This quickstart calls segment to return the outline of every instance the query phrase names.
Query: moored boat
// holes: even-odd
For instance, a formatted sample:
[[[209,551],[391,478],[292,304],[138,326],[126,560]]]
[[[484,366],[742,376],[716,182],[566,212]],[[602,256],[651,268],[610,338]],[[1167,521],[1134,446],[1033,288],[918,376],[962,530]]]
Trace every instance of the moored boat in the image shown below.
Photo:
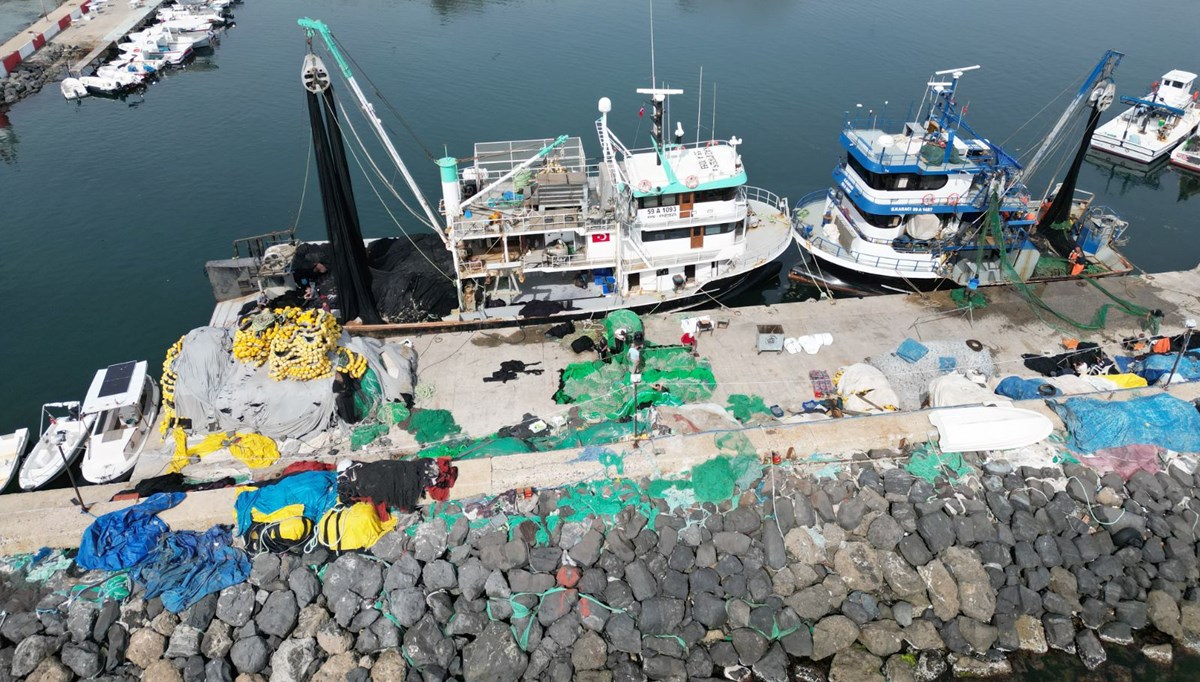
[[[70,100],[80,99],[86,97],[90,94],[87,87],[77,78],[66,78],[60,84],[60,89],[65,99]]]
[[[11,486],[15,478],[28,443],[29,432],[28,428],[20,428],[14,432],[0,436],[0,494],[6,492]]]
[[[1148,94],[1141,98],[1121,97],[1121,102],[1131,107],[1098,128],[1091,140],[1091,146],[1098,150],[1144,163],[1150,163],[1166,155],[1177,145],[1195,131],[1200,120],[1200,107],[1197,103],[1198,92],[1192,89],[1197,74],[1173,69],[1152,85]]]
[[[82,412],[93,419],[87,450],[82,460],[81,471],[84,479],[92,483],[106,483],[123,479],[131,473],[140,455],[151,439],[158,412],[160,394],[157,385],[147,373],[147,361],[115,364],[97,372],[82,405]]]
[[[1171,164],[1189,171],[1196,173],[1200,173],[1200,134],[1195,134],[1190,137],[1181,144],[1171,153],[1170,160]]]
[[[847,120],[839,141],[847,154],[834,172],[836,187],[811,193],[796,203],[793,219],[795,239],[805,256],[788,278],[841,292],[863,294],[931,289],[947,284],[972,288],[1069,276],[1077,268],[1097,276],[1128,273],[1133,267],[1115,248],[1128,226],[1110,210],[1096,204],[1094,195],[1074,189],[1084,147],[1061,185],[1039,202],[1024,183],[1055,145],[1055,135],[1048,137],[1026,165],[969,126],[955,98],[962,76],[978,66],[935,72],[915,117],[894,122],[875,116]],[[1092,109],[1089,128],[1115,96],[1111,75],[1122,55],[1110,50],[1098,64],[1056,126],[1058,132],[1073,113],[1086,105]]]
[[[41,489],[52,485],[69,475],[69,469],[75,465],[86,449],[89,432],[95,417],[80,414],[80,403],[76,401],[45,404],[42,409],[43,425],[48,417],[49,422],[41,436],[20,466],[19,483],[22,490],[29,491]]]

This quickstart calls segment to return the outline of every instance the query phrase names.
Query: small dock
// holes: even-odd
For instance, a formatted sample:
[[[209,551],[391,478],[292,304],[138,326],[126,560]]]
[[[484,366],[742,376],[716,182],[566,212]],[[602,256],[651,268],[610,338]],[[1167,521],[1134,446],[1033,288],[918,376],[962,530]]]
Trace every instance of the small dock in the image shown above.
[[[124,2],[109,2],[97,6],[93,0],[91,20],[74,24],[60,34],[59,42],[89,50],[85,55],[71,66],[70,73],[77,76],[83,74],[88,69],[108,50],[122,38],[148,20],[166,0],[142,0],[135,4]]]

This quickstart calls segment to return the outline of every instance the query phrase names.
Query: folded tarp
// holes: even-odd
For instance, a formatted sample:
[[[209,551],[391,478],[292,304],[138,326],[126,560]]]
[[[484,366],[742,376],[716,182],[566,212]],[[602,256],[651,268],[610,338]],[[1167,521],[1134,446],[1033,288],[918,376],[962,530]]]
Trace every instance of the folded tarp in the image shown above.
[[[337,502],[337,473],[328,471],[310,471],[289,476],[274,483],[255,490],[244,491],[234,500],[238,535],[242,535],[250,528],[255,512],[261,516],[267,516],[296,504],[299,515],[316,522]]]
[[[1200,413],[1193,404],[1164,393],[1122,401],[1106,401],[1083,398],[1070,398],[1064,401],[1047,401],[1066,425],[1070,436],[1069,444],[1074,449],[1087,453],[1102,449],[1135,445],[1156,445],[1180,452],[1200,452]]]
[[[1150,383],[1157,383],[1171,372],[1173,366],[1175,366],[1177,355],[1173,354],[1157,354],[1145,357],[1141,362],[1140,370],[1136,372]],[[1173,383],[1181,380],[1188,381],[1200,380],[1200,361],[1194,355],[1188,354],[1180,357],[1175,372],[1178,376]]]
[[[126,569],[137,565],[154,551],[161,537],[169,531],[169,526],[155,515],[160,512],[178,505],[185,497],[184,492],[159,493],[134,506],[106,514],[98,518],[87,528],[82,537],[76,563],[86,570],[101,569],[112,571]]]
[[[1061,391],[1041,378],[1033,378],[1027,379],[1016,376],[1010,376],[1000,380],[995,389],[995,393],[1015,400],[1024,400],[1044,398],[1050,396],[1061,395]]]
[[[910,363],[914,363],[923,358],[929,352],[927,347],[917,341],[907,337],[899,346],[895,352],[898,357]]]
[[[226,526],[216,526],[204,533],[181,531],[165,534],[156,548],[134,571],[133,578],[146,587],[145,598],[161,597],[164,608],[173,613],[177,613],[196,603],[207,595],[244,581],[249,577],[251,566],[249,558],[242,550],[232,547],[230,529]]]

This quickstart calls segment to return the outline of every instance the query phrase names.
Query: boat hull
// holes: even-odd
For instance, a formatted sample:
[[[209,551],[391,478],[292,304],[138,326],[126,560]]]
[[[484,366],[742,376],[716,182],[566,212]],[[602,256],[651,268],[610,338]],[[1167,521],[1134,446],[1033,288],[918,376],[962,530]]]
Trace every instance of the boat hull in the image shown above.
[[[0,494],[7,492],[12,487],[28,442],[29,431],[26,427],[9,434],[0,436]]]
[[[64,419],[52,424],[22,463],[18,478],[21,489],[25,491],[32,491],[56,486],[66,481],[69,470],[76,466],[86,447],[88,435],[92,422],[85,417],[82,421]],[[59,433],[64,434],[60,452],[58,440]]]

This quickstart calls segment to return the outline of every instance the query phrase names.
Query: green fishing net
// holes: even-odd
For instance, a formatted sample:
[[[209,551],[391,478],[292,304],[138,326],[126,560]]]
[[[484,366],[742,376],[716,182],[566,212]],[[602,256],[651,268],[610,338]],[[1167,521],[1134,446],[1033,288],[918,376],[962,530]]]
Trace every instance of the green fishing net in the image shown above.
[[[752,419],[755,414],[771,414],[770,408],[765,403],[762,397],[755,395],[731,394],[728,398],[728,403],[727,410],[740,422],[746,422]]]
[[[423,409],[414,412],[409,419],[407,430],[414,435],[417,441],[422,444],[440,441],[461,432],[461,428],[457,425],[452,414],[448,410],[434,409]]]
[[[944,475],[952,484],[971,472],[971,468],[964,460],[961,453],[944,453],[933,443],[926,443],[912,450],[909,461],[904,467],[908,472],[932,484],[939,475]]]

